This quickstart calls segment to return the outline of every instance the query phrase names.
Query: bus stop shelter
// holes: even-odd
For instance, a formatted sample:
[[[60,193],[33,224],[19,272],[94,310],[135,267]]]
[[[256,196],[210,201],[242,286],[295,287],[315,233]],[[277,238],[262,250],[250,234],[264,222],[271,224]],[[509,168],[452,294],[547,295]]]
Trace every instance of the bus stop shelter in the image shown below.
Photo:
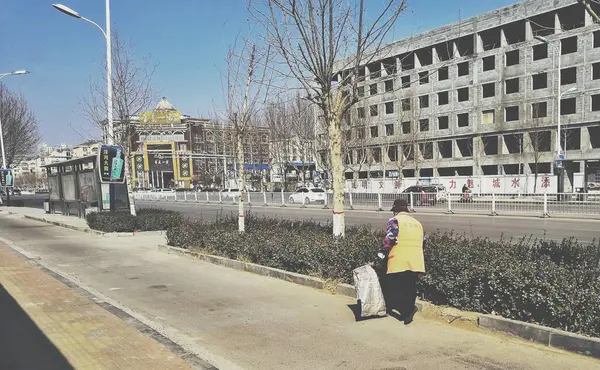
[[[97,163],[98,158],[95,154],[65,161],[44,165],[48,179],[49,197],[45,206],[48,213],[60,213],[64,215],[75,216],[82,218],[89,212],[128,209],[128,202],[126,184],[101,184]]]

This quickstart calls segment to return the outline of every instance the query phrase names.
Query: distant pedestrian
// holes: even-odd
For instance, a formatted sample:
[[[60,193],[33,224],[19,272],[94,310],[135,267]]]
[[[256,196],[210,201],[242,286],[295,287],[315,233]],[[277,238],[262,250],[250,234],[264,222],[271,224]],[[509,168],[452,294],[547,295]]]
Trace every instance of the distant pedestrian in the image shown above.
[[[417,290],[416,285],[419,275],[425,272],[423,246],[425,242],[423,228],[419,221],[410,216],[406,199],[396,199],[391,210],[394,215],[387,223],[387,233],[383,243],[383,247],[378,256],[383,259],[387,258],[386,274],[382,277],[382,282],[388,313],[395,309],[399,312],[405,325],[410,325],[417,310],[416,304]]]

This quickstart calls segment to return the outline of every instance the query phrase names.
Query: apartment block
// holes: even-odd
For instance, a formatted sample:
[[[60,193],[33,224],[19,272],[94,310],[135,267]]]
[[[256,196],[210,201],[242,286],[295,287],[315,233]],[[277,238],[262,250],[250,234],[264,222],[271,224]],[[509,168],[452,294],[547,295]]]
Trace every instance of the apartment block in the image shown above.
[[[565,157],[564,165],[569,176],[585,171],[585,163],[600,158],[600,28],[577,0],[529,0],[386,45],[380,53],[360,69],[358,94],[363,97],[356,107],[345,133],[347,178],[477,176],[486,175],[553,174],[556,157],[558,117],[561,123],[560,144]],[[600,5],[592,1],[591,6],[600,14]],[[334,78],[342,81],[343,71]]]

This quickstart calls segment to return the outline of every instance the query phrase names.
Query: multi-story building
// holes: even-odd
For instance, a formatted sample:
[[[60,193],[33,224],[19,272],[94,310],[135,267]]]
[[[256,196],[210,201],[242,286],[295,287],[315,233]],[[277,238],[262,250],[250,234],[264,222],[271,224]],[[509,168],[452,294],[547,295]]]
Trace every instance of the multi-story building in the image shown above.
[[[96,154],[98,149],[99,141],[91,140],[72,147],[66,144],[62,144],[57,147],[53,147],[46,144],[41,144],[37,155],[32,155],[21,159],[13,168],[16,184],[20,186],[31,187],[45,187],[47,183],[46,168],[44,166],[49,164],[56,163],[75,158],[87,156]]]
[[[270,147],[271,153],[271,181],[274,187],[283,187],[292,191],[299,185],[305,186],[318,184],[320,177],[316,172],[316,164],[314,159],[316,152],[316,144],[314,139],[310,138],[304,140],[297,136],[290,135],[286,137],[272,138]]]
[[[565,192],[570,190],[574,173],[585,173],[590,161],[600,158],[600,28],[577,0],[529,0],[395,42],[384,47],[376,57],[360,69],[359,95],[363,96],[352,115],[357,117],[345,133],[346,142],[351,143],[344,158],[348,164],[347,178],[483,176],[487,175],[554,174],[557,157],[557,126],[560,117],[560,147],[565,159],[559,163],[566,169]],[[599,15],[600,4],[589,2]],[[340,82],[343,70],[337,77]]]
[[[234,179],[236,164],[234,132],[231,127],[213,122],[205,118],[195,118],[184,115],[163,98],[152,111],[143,113],[138,117],[132,117],[131,122],[132,132],[133,174],[137,187],[167,188],[172,186],[190,188],[193,184],[200,186],[229,186],[229,180]],[[253,172],[268,169],[268,130],[251,126],[246,135],[245,142],[245,168]]]
[[[83,143],[79,144],[75,146],[71,149],[71,154],[73,158],[79,158],[88,156],[93,155],[97,155],[99,146],[100,146],[101,142],[97,140],[90,140]]]

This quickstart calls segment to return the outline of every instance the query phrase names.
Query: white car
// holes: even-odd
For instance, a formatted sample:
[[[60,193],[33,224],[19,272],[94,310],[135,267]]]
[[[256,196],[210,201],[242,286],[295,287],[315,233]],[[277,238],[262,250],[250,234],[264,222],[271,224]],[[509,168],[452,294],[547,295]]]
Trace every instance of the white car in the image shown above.
[[[320,203],[325,204],[327,197],[326,192],[322,189],[316,188],[312,189],[306,188],[300,188],[294,193],[289,197],[289,204],[300,203],[308,204],[315,203]]]
[[[240,190],[238,189],[224,189],[221,191],[221,195],[222,199],[236,199],[240,197]]]

